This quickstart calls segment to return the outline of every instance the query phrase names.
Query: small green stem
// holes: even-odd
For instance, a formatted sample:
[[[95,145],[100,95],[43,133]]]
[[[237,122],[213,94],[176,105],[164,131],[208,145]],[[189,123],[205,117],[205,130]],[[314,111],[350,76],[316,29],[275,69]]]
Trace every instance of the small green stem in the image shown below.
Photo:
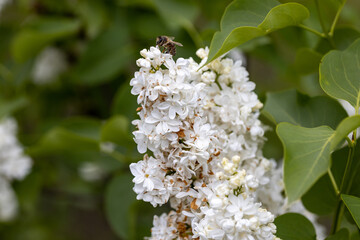
[[[338,9],[334,19],[331,26],[329,34],[330,37],[333,37],[334,32],[336,24],[337,24],[340,14],[345,4],[345,1]]]
[[[319,17],[320,24],[324,33],[327,39],[328,37],[328,33],[322,18],[321,15],[320,9],[319,0],[315,0],[316,8],[318,15],[318,19]]]
[[[338,202],[336,210],[334,217],[333,222],[331,233],[334,234],[338,229],[342,220],[344,212],[344,205],[340,197],[341,192],[347,194],[350,189],[349,185],[353,182],[349,178],[348,174],[349,175],[352,163],[354,157],[355,147],[356,142],[352,141],[347,137],[346,140],[348,141],[349,145],[349,151],[345,169],[342,179],[339,193],[337,194]],[[347,179],[349,179],[348,183]],[[345,192],[344,190],[345,187]]]
[[[321,33],[316,30],[306,26],[302,24],[300,24],[299,27],[304,29],[305,30],[309,31],[309,32],[313,33],[318,36],[322,38],[326,38],[325,34]]]
[[[338,201],[339,201],[337,207],[333,221],[332,229],[331,230],[331,234],[335,234],[337,231],[341,223],[342,216],[344,211],[344,205],[339,196]]]
[[[340,192],[334,177],[332,173],[330,168],[328,168],[328,174],[332,183],[333,186],[337,196],[338,194],[339,196]]]
[[[332,38],[330,37],[325,25],[325,24],[322,18],[320,8],[319,0],[315,0],[316,8],[321,27],[327,40],[329,41],[332,46],[332,47],[336,49],[335,43],[334,42]]]
[[[218,80],[218,76],[220,75],[216,74],[216,77],[215,82],[219,88],[221,91],[222,89],[222,88]]]
[[[349,137],[348,136],[345,138],[348,143],[348,146],[351,147],[353,146],[353,143]]]
[[[357,134],[357,130],[356,128],[353,132],[353,137],[352,141],[354,142],[354,146],[356,144]],[[357,101],[357,103],[355,107],[355,115],[358,115],[359,113],[359,101]]]
[[[349,193],[351,189],[353,181],[354,181],[356,175],[359,171],[360,163],[359,159],[358,162],[355,167],[354,167],[351,175],[349,181],[345,190],[345,193]]]
[[[351,164],[352,164],[352,160],[354,156],[354,145],[353,143],[350,147],[349,145],[349,151],[347,160],[345,169],[341,183],[340,188],[340,192],[343,193],[344,188],[346,181],[346,179],[349,173]]]
[[[345,190],[345,193],[348,193],[350,191],[353,181],[355,177],[355,175],[358,171],[358,169],[360,166],[360,162],[358,162],[355,167],[355,170],[352,171],[352,175],[351,175],[347,186]],[[353,132],[353,138],[351,142],[354,149],[355,149],[357,137],[357,130],[356,128]],[[355,107],[355,115],[358,115],[359,113],[359,101],[358,101]],[[351,168],[351,165],[350,166]]]

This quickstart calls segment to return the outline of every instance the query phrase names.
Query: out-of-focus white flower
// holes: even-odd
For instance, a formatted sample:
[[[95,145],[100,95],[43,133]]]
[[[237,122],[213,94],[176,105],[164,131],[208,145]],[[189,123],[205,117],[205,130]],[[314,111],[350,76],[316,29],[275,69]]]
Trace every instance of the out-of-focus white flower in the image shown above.
[[[97,181],[101,179],[104,175],[104,171],[98,164],[91,162],[84,162],[84,163],[80,165],[79,169],[78,169],[80,177],[86,181],[91,182]]]
[[[101,142],[100,145],[100,150],[105,153],[113,153],[116,147],[116,145],[114,143],[110,142]]]
[[[239,49],[237,48],[235,48],[230,51],[229,50],[228,56],[235,61],[239,61],[241,62],[243,66],[247,66],[246,58],[244,53]]]
[[[16,136],[17,128],[16,122],[12,118],[8,118],[1,121],[0,126],[0,176],[10,180],[16,179],[20,180],[24,178],[29,172],[31,168],[32,163],[30,158],[24,154],[23,149],[19,143]]]
[[[6,6],[7,5],[11,3],[13,1],[11,0],[0,0],[0,17],[1,15],[2,10],[3,11]]]
[[[32,77],[35,84],[44,84],[49,83],[55,80],[62,73],[68,68],[68,65],[65,54],[59,49],[54,47],[47,47],[40,53],[36,59],[32,73]]]
[[[13,179],[22,180],[29,172],[31,168],[32,162],[30,158],[24,154],[23,149],[16,137],[17,127],[16,121],[10,118],[6,118],[0,121],[0,221],[6,221],[12,219],[16,215],[17,209],[17,200],[15,194],[12,189],[10,184]]]
[[[10,184],[7,180],[2,177],[0,177],[0,221],[7,221],[12,220],[15,216],[17,212],[18,205],[17,201],[16,196]]]

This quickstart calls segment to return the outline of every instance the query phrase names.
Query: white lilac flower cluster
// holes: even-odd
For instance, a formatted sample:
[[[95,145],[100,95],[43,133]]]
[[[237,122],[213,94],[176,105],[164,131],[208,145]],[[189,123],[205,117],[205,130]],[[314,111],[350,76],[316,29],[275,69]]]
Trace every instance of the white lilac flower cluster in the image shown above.
[[[32,162],[30,158],[24,154],[23,149],[19,143],[16,136],[17,129],[17,125],[14,119],[8,118],[4,118],[0,123],[0,221],[6,221],[11,219],[15,216],[17,209],[17,200],[14,192],[11,186],[11,180],[22,180],[29,172],[31,168]]]
[[[133,133],[140,153],[145,153],[143,160],[129,165],[134,178],[134,190],[137,194],[137,198],[149,202],[155,207],[169,202],[173,209],[170,213],[154,217],[154,225],[150,239],[155,240],[192,239],[215,240],[255,239],[264,240],[275,239],[276,226],[273,224],[274,216],[267,208],[277,208],[284,205],[282,179],[274,161],[264,158],[261,150],[264,140],[264,127],[258,119],[262,104],[254,92],[255,84],[248,79],[248,73],[240,60],[236,61],[226,58],[219,58],[204,67],[208,54],[208,49],[198,49],[197,54],[202,60],[198,64],[192,59],[178,58],[175,62],[170,54],[164,54],[156,47],[151,47],[149,51],[145,49],[140,52],[142,57],[136,61],[140,68],[129,84],[133,87],[131,93],[137,96],[139,119],[132,122],[138,128]]]

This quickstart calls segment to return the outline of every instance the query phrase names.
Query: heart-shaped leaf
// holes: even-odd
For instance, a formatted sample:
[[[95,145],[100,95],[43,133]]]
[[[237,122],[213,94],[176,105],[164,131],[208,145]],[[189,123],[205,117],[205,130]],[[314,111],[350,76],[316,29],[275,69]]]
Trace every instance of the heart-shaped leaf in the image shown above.
[[[322,126],[314,128],[306,128],[293,125],[289,123],[280,123],[277,127],[277,133],[284,146],[284,174],[285,190],[290,203],[300,198],[303,194],[307,192],[312,185],[327,171],[330,166],[330,154],[347,135],[353,130],[360,126],[360,116],[353,116],[345,119],[341,122],[335,131],[327,126]]]
[[[341,197],[348,209],[356,223],[359,228],[360,228],[360,198],[357,197],[344,194],[341,194]]]
[[[276,236],[284,240],[316,240],[316,233],[314,228],[311,222],[306,218],[302,215],[297,213],[288,213],[277,217],[274,222],[277,228]]]
[[[280,92],[272,93],[268,93],[265,105],[262,113],[270,120],[277,124],[281,122],[287,122],[305,127],[317,127],[323,125],[327,125],[334,129],[335,129],[342,119],[346,118],[347,114],[339,102],[329,97],[322,96],[312,97],[302,94],[293,89]]]
[[[280,4],[274,0],[235,0],[227,7],[221,21],[221,30],[215,33],[211,42],[209,55],[207,63],[208,63],[235,47],[257,37],[265,35],[273,31],[286,27],[300,24],[304,19],[308,18],[309,14],[308,10],[303,5],[296,3],[290,3]]]
[[[320,84],[323,90],[329,95],[335,98],[343,99],[349,102],[355,109],[359,109],[360,97],[360,67],[359,69],[360,61],[360,39],[358,39],[348,48],[344,51],[340,51],[336,50],[332,51],[325,55],[320,66]]]

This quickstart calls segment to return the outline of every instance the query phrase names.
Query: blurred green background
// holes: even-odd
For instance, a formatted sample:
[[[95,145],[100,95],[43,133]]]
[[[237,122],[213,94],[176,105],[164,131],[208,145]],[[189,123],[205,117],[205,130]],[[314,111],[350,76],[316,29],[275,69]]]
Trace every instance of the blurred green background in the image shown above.
[[[93,239],[140,239],[150,235],[153,214],[164,211],[135,199],[128,167],[130,163],[142,159],[133,142],[131,121],[136,117],[137,99],[130,94],[129,82],[137,68],[135,62],[140,56],[138,51],[155,45],[156,36],[161,35],[175,36],[185,47],[177,47],[177,57],[192,57],[197,60],[194,52],[200,47],[209,46],[213,33],[218,30],[222,14],[230,0],[67,0],[62,1],[48,0],[13,0],[2,6],[0,14],[0,118],[9,115],[14,116],[19,124],[19,138],[34,162],[32,171],[25,180],[13,183],[20,205],[18,216],[13,221],[0,223],[0,239],[11,240],[66,239],[70,240]],[[251,80],[257,84],[257,92],[263,101],[266,92],[290,88],[295,88],[310,95],[323,95],[319,86],[317,68],[322,55],[331,47],[313,34],[296,27],[290,27],[251,41],[238,48],[244,52]],[[360,1],[350,0],[344,9],[336,35],[338,46],[343,49],[360,36]],[[264,150],[267,157],[281,158],[282,150],[272,131],[267,134],[270,140]],[[320,30],[316,23],[311,16],[307,23]],[[325,17],[332,19],[331,9],[326,9]],[[298,0],[311,8],[311,0]],[[310,57],[313,61],[304,61]]]

